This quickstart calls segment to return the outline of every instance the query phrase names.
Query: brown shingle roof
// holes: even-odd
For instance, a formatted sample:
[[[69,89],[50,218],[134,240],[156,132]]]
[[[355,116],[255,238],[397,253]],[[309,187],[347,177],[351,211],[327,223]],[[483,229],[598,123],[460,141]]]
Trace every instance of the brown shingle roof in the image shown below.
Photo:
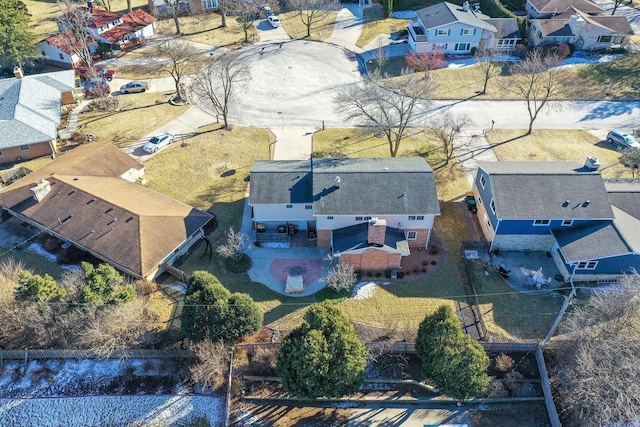
[[[573,6],[582,11],[591,14],[598,14],[605,13],[605,10],[589,0],[528,0],[540,13],[562,13]]]
[[[143,10],[139,9],[123,16],[123,23],[101,34],[102,37],[112,43],[116,42],[123,39],[127,36],[151,24],[157,19]]]
[[[45,39],[45,41],[59,49],[68,55],[72,55],[76,51],[80,50],[80,43],[75,36],[74,32],[70,29],[66,29],[66,30],[51,36]],[[91,39],[88,45],[93,45],[94,43]]]
[[[122,174],[131,168],[139,169],[143,166],[110,144],[97,142],[80,146],[0,192],[0,204],[8,209],[21,215],[75,244],[88,250],[119,268],[141,277],[147,276],[169,255],[210,220],[212,216],[140,185],[118,178]],[[33,199],[29,190],[41,177],[51,182],[51,191],[38,203]]]

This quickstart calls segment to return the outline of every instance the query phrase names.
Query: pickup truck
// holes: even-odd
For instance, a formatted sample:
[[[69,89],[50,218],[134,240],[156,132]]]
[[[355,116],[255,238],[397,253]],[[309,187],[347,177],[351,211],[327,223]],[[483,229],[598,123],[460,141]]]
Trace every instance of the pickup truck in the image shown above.
[[[86,80],[90,79],[99,78],[105,79],[108,81],[110,81],[117,76],[115,70],[110,70],[103,67],[88,67],[84,66],[76,69],[76,73],[78,77],[82,80]]]

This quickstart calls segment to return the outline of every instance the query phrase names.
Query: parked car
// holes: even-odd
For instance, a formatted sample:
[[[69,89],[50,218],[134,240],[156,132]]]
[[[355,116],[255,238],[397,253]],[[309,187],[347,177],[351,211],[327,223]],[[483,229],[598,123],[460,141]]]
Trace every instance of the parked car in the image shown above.
[[[151,154],[156,152],[160,149],[174,142],[175,138],[174,134],[169,132],[165,132],[152,137],[148,142],[144,144],[143,149],[146,152]]]
[[[274,14],[270,6],[268,5],[264,5],[263,8],[263,16],[267,18],[270,16],[273,16]]]
[[[270,15],[272,16],[268,16],[268,20],[272,27],[275,28],[280,27],[281,25],[281,23],[279,19],[276,15]]]
[[[109,95],[111,91],[109,84],[100,80],[92,81],[85,85],[83,91],[84,96],[89,99],[92,98],[97,98]]]
[[[148,88],[148,83],[144,81],[132,81],[120,87],[120,92],[126,94],[132,93],[145,92]]]
[[[634,137],[622,131],[618,130],[611,130],[607,135],[607,140],[610,144],[614,144],[619,146],[623,148],[640,148],[640,144],[634,138]]]
[[[83,80],[98,78],[103,78],[110,81],[117,76],[115,70],[110,70],[103,67],[90,67],[84,66],[76,69],[76,74]]]

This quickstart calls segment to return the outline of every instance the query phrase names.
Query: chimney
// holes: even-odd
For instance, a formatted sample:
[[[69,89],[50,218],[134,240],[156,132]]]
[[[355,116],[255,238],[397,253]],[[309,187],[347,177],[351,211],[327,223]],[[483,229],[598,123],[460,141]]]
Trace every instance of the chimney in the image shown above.
[[[465,1],[463,4],[463,11],[468,12],[469,12],[470,6],[468,1]]]
[[[372,218],[368,225],[368,239],[367,237],[368,244],[378,246],[383,246],[385,242],[386,232],[386,222],[384,219]]]
[[[22,68],[19,66],[15,66],[13,71],[15,78],[20,79],[24,77],[24,73]]]
[[[597,156],[590,156],[586,158],[586,159],[584,167],[588,169],[594,171],[599,169],[600,165],[599,160]]]
[[[40,179],[38,184],[30,188],[33,197],[36,202],[41,202],[44,198],[51,190],[51,186],[49,181],[42,179]]]
[[[334,181],[334,187],[336,188],[340,188],[341,181],[339,176],[336,176],[336,177]]]

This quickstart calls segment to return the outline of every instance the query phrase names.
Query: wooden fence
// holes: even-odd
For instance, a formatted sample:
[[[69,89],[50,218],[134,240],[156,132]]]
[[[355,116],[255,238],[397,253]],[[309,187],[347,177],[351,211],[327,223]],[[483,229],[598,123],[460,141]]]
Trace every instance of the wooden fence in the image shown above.
[[[187,283],[190,278],[190,276],[180,269],[177,268],[169,264],[165,263],[163,266],[166,272],[170,274],[185,283]]]
[[[181,359],[194,358],[195,356],[193,352],[189,350],[175,349],[135,349],[115,350],[109,353],[91,350],[77,349],[67,349],[63,350],[49,349],[36,349],[32,350],[0,350],[0,362],[6,360],[56,359],[125,359],[129,358],[142,359]]]

